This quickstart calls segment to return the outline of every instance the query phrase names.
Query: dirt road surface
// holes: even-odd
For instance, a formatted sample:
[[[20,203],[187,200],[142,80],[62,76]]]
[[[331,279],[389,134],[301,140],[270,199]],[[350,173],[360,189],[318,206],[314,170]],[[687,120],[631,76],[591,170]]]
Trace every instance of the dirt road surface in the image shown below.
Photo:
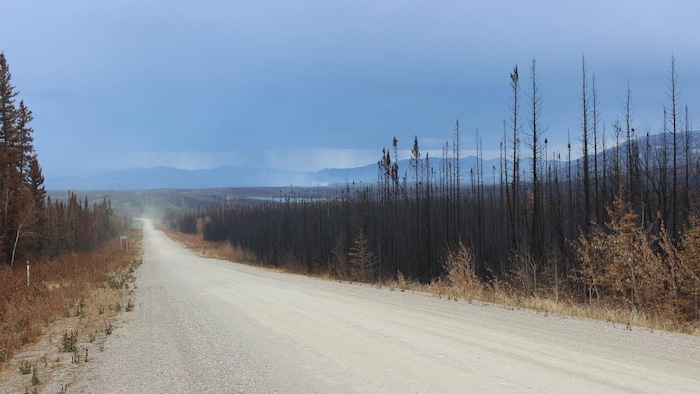
[[[196,256],[145,222],[144,229],[144,262],[138,273],[135,311],[125,314],[102,352],[94,352],[80,379],[68,392],[110,393],[231,392],[362,393],[526,392],[700,392],[700,338],[633,327],[632,331],[609,323],[543,315],[532,311],[440,299],[433,296],[323,280],[275,272]]]

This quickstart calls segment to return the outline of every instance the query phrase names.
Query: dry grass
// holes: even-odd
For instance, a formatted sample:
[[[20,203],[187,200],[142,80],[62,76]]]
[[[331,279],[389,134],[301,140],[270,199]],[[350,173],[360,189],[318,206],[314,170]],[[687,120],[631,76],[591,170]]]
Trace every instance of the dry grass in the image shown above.
[[[453,285],[441,278],[429,284],[425,284],[395,280],[385,282],[381,285],[392,290],[419,292],[432,294],[440,298],[444,297],[451,300],[464,300],[470,302],[490,303],[512,308],[522,308],[543,312],[547,315],[556,315],[598,320],[618,324],[627,329],[638,327],[654,330],[661,330],[678,332],[700,336],[700,323],[690,323],[680,324],[676,321],[665,319],[654,319],[643,313],[633,310],[616,308],[612,306],[591,304],[582,304],[569,298],[561,298],[557,301],[545,294],[534,296],[521,296],[502,283],[483,285],[479,288],[470,286],[466,288]]]
[[[88,348],[92,351],[104,349],[105,327],[117,314],[115,306],[126,301],[134,287],[135,269],[141,262],[141,231],[134,231],[129,235],[131,240],[129,254],[121,250],[118,238],[89,253],[66,255],[50,261],[42,261],[32,265],[29,287],[26,281],[26,267],[15,267],[14,271],[5,268],[0,271],[0,283],[4,284],[0,290],[0,379],[3,383],[3,390],[14,392],[35,388],[45,392],[53,380],[71,381],[70,365],[77,365],[89,361]],[[33,373],[23,375],[29,364]]]
[[[429,284],[396,280],[386,282],[382,285],[394,290],[421,292],[432,294],[441,298],[495,304],[512,308],[523,308],[543,312],[547,315],[556,315],[598,320],[620,325],[624,328],[631,330],[635,327],[645,328],[651,330],[660,330],[678,332],[700,336],[700,323],[680,323],[676,320],[656,318],[635,310],[620,308],[602,303],[583,304],[572,299],[560,297],[555,301],[554,297],[544,293],[533,296],[524,296],[512,288],[506,283],[499,282],[477,286],[470,282],[463,288],[441,278]]]
[[[619,324],[625,328],[641,327],[651,329],[681,332],[693,335],[700,335],[700,323],[681,323],[668,319],[654,318],[638,311],[618,307],[611,305],[591,303],[583,304],[569,297],[551,295],[544,291],[540,291],[533,295],[526,296],[505,282],[483,283],[476,277],[471,257],[465,249],[458,248],[449,257],[446,267],[446,275],[429,284],[407,281],[399,271],[396,278],[379,284],[392,290],[422,292],[449,299],[489,303],[515,308],[524,308],[552,314],[599,320]],[[200,234],[186,234],[163,228],[167,235],[203,256],[217,258],[252,265],[263,266],[254,256],[239,248],[234,248],[226,242],[216,243],[203,241]],[[284,272],[309,275],[305,265],[289,264],[281,267]],[[339,279],[325,273],[318,276],[328,279]]]
[[[198,234],[187,234],[161,226],[158,229],[164,232],[171,238],[187,248],[196,252],[203,257],[220,259],[252,265],[261,265],[256,257],[240,248],[235,248],[227,242],[209,242],[202,240],[202,236]]]
[[[164,232],[169,237],[179,243],[184,247],[198,253],[201,257],[220,259],[263,268],[274,271],[291,273],[310,276],[318,276],[327,279],[334,279],[325,272],[320,274],[310,272],[307,265],[293,259],[288,259],[281,267],[272,267],[265,265],[253,254],[241,248],[234,247],[227,242],[215,242],[203,241],[201,234],[190,234],[184,233],[162,226],[156,225],[159,230]]]

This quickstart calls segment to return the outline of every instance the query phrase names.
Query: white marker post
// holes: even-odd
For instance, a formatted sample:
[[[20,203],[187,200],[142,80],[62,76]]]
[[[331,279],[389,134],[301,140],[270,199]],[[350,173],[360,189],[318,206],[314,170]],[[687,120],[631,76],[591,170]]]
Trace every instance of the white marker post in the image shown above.
[[[27,286],[31,285],[30,284],[30,264],[28,260],[27,262]]]
[[[129,247],[127,236],[120,236],[120,246],[123,251],[126,248],[127,254],[129,250],[128,245]],[[123,245],[126,244],[126,247]]]

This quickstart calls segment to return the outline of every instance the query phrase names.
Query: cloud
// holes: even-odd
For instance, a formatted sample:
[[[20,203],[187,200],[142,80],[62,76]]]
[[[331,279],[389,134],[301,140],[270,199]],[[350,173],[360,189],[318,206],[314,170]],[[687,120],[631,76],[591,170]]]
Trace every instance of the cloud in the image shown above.
[[[503,121],[509,117],[508,75],[517,62],[522,74],[521,118],[524,132],[527,128],[528,65],[536,57],[543,101],[542,120],[551,147],[565,146],[568,128],[574,141],[579,134],[580,56],[585,53],[590,71],[595,72],[601,101],[601,123],[610,126],[621,111],[627,81],[632,87],[637,129],[660,130],[671,51],[677,54],[683,104],[689,104],[691,115],[700,107],[700,78],[693,71],[700,67],[697,22],[700,4],[694,1],[662,2],[558,1],[552,0],[476,2],[449,0],[440,2],[384,0],[374,1],[241,1],[127,0],[107,2],[80,0],[59,3],[52,0],[6,0],[0,18],[0,32],[16,85],[35,114],[36,146],[45,170],[165,165],[186,168],[205,168],[227,164],[310,170],[374,164],[395,135],[403,152],[409,149],[414,135],[418,135],[421,147],[437,158],[445,141],[451,142],[455,118],[460,120],[463,149],[473,149],[475,129],[480,131],[485,157],[497,157]]]
[[[312,149],[290,149],[270,150],[264,151],[264,166],[270,168],[286,169],[296,171],[316,171],[327,168],[351,168],[364,166],[375,163],[381,158],[381,152],[376,150],[350,149],[310,148]]]

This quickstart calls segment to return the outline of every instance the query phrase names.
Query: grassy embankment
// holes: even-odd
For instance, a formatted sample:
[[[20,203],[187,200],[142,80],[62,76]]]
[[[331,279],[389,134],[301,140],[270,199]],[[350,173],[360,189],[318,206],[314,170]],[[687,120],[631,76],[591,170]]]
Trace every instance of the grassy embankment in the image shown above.
[[[126,234],[129,240],[129,251],[125,250],[118,237],[87,253],[72,253],[47,261],[38,261],[30,266],[30,281],[27,285],[26,266],[15,266],[14,270],[4,267],[0,270],[0,365],[0,391],[20,391],[31,392],[46,391],[48,383],[64,392],[72,380],[78,366],[89,361],[91,353],[104,350],[106,336],[112,334],[114,319],[119,312],[133,310],[134,302],[131,296],[134,288],[135,270],[141,262],[141,229],[131,229]]]

